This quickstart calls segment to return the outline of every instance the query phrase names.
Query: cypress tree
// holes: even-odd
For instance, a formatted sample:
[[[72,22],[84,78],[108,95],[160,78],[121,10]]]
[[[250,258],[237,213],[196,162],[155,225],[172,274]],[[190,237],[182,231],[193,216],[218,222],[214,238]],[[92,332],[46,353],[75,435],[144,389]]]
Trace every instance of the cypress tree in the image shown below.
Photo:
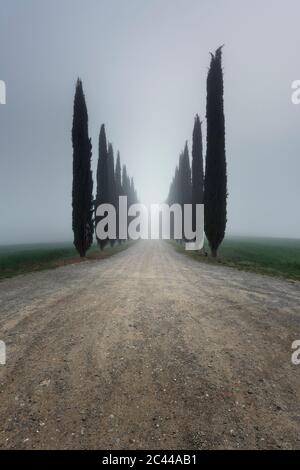
[[[178,195],[177,193],[178,201],[177,201],[181,206],[183,203],[183,197],[184,187],[183,168],[183,153],[181,153],[179,157],[178,170]]]
[[[185,204],[190,204],[192,201],[192,191],[191,170],[189,156],[188,146],[187,141],[186,141],[184,150],[182,156],[182,172],[181,176],[182,180],[182,203]]]
[[[182,226],[181,224],[182,234],[181,239],[176,240],[180,243],[182,243],[184,235],[183,231],[184,225],[183,221],[184,213],[184,206],[183,208],[184,200],[184,176],[183,178],[184,171],[183,167],[184,167],[183,157],[183,153],[181,153],[179,158],[178,171],[178,202],[181,206],[182,216]]]
[[[180,190],[180,181],[179,170],[179,166],[176,166],[174,178],[174,191],[173,202],[176,203],[180,203],[180,198],[179,194]]]
[[[178,166],[176,166],[175,173],[169,188],[169,193],[166,201],[169,206],[180,203],[179,190],[180,185],[179,176],[179,170]],[[174,215],[175,214],[171,213],[170,218],[170,235],[171,239],[174,239]]]
[[[192,193],[193,215],[193,232],[196,228],[196,204],[203,204],[204,190],[203,160],[202,136],[201,123],[198,115],[196,115],[194,125],[193,133],[192,156]]]
[[[116,189],[115,179],[114,168],[114,156],[113,147],[111,143],[109,143],[108,146],[108,162],[107,160],[108,166],[108,202],[113,205],[116,209],[117,200]],[[115,242],[115,239],[111,239],[113,240],[110,240],[111,245],[113,246]]]
[[[117,235],[118,240],[119,238],[119,198],[123,193],[122,189],[121,172],[120,154],[118,151],[115,172],[115,177],[116,197],[116,212],[117,218],[116,223]],[[121,243],[121,240],[119,240],[119,243]]]
[[[115,172],[115,177],[116,193],[117,197],[121,196],[122,194],[122,190],[121,171],[120,154],[118,151],[117,158]]]
[[[127,171],[126,165],[123,165],[122,172],[122,185],[123,195],[127,196],[128,199],[127,200],[129,204],[130,194],[130,180]]]
[[[124,196],[127,196],[127,212],[128,210],[130,195],[130,181],[127,172],[126,165],[123,165],[122,172],[122,191]],[[130,220],[129,216],[127,220],[128,226],[130,222]]]
[[[179,172],[180,184],[179,189],[180,193],[179,195],[180,203],[182,207],[182,242],[184,239],[184,204],[191,204],[192,200],[192,193],[191,174],[191,170],[190,166],[188,146],[186,141],[185,145],[184,150],[180,157],[179,164]]]
[[[111,143],[109,143],[108,146],[107,162],[108,164],[108,202],[113,205],[116,206],[116,185],[115,181],[114,164],[114,156],[113,147]]]
[[[130,182],[130,203],[133,204],[137,203],[137,194],[135,188],[134,181],[133,177],[131,177]]]
[[[108,172],[108,155],[105,128],[103,123],[100,130],[99,139],[99,145],[98,149],[99,155],[98,154],[97,177],[97,185],[96,204],[96,208],[101,204],[109,202],[109,195]],[[97,239],[99,245],[102,251],[108,239],[104,240]],[[102,219],[99,217],[95,217],[96,225]]]
[[[172,206],[176,201],[175,189],[176,181],[176,177],[174,176],[171,183],[168,196],[167,201],[166,201],[169,206]],[[170,218],[170,238],[173,239],[174,239],[174,217],[173,213],[171,213]],[[177,171],[177,166],[176,169]]]
[[[72,133],[73,157],[73,175],[72,198],[72,225],[74,236],[74,245],[81,258],[85,256],[92,243],[93,237],[93,184],[91,168],[92,145],[88,133],[88,114],[81,80],[77,79],[74,101]]]
[[[225,147],[225,123],[224,114],[223,91],[222,52],[222,46],[215,53],[211,55],[211,61],[207,79],[207,102],[206,106],[207,128],[207,145],[204,198],[205,233],[209,243],[213,258],[217,256],[218,249],[225,235],[227,216],[226,204],[227,194],[227,177]]]
[[[168,205],[172,205],[174,198],[174,190],[175,178],[173,177],[171,184],[170,184],[168,196],[166,202]]]

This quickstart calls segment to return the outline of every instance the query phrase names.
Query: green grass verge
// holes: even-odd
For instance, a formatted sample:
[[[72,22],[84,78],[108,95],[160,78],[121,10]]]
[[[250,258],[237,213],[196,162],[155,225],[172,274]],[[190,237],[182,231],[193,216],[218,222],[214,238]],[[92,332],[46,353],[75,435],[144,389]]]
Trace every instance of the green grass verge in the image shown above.
[[[82,262],[87,260],[104,259],[126,249],[133,244],[132,240],[120,245],[116,243],[112,248],[109,244],[102,252],[96,245],[93,245],[87,254],[87,258],[80,258],[77,253],[72,243],[66,242],[67,243],[35,244],[4,246],[0,246],[0,280],[29,272],[55,268],[64,265]]]
[[[300,240],[294,239],[290,239],[235,237],[231,236],[225,239],[220,248],[218,258],[214,259],[209,256],[204,256],[196,252],[189,252],[184,250],[184,247],[174,242],[171,242],[177,251],[183,252],[188,256],[200,261],[216,265],[221,265],[228,266],[243,270],[300,281]],[[209,253],[207,242],[204,249]]]

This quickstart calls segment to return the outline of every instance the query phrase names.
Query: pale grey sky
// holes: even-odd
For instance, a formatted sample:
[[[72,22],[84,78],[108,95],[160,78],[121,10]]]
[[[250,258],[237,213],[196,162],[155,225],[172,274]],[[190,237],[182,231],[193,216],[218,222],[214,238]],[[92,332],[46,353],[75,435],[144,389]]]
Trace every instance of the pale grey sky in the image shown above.
[[[97,0],[0,0],[0,78],[7,83],[7,105],[0,105],[0,244],[72,239],[71,222],[72,149],[71,142],[72,108],[75,83],[78,76],[82,77],[89,113],[89,127],[93,145],[93,168],[96,168],[98,134],[101,123],[105,122],[108,136],[135,180],[141,202],[159,202],[165,199],[178,157],[186,139],[191,142],[194,114],[205,119],[206,77],[210,59],[209,53],[224,43],[224,75],[229,198],[228,203],[228,233],[300,237],[299,203],[300,199],[300,107],[291,103],[291,82],[300,78],[299,27],[300,3],[296,0]]]

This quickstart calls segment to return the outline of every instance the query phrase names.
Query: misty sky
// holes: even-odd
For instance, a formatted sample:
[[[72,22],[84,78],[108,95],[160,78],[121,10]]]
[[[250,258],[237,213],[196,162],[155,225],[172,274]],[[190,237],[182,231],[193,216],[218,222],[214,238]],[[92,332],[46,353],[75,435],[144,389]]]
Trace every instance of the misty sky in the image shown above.
[[[89,127],[93,145],[93,168],[96,169],[98,136],[101,123],[105,122],[108,138],[120,152],[122,161],[134,177],[141,203],[161,202],[165,199],[178,157],[186,139],[191,143],[194,116],[197,112],[205,120],[206,77],[210,59],[209,53],[225,42],[223,57],[225,94],[226,146],[228,166],[228,233],[300,237],[299,203],[300,199],[300,107],[291,103],[291,82],[300,78],[300,2],[296,0],[225,0],[0,0],[0,79],[7,83],[7,105],[0,105],[0,244],[72,239],[71,222],[72,151],[71,142],[72,109],[76,77],[82,77],[89,114]],[[204,124],[203,135],[205,144],[206,128]]]

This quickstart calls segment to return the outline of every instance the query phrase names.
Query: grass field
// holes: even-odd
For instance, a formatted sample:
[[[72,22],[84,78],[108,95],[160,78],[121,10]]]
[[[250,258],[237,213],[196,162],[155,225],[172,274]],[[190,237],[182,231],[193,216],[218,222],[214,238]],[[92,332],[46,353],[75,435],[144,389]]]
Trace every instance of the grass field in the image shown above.
[[[31,244],[22,245],[0,246],[0,280],[20,274],[33,271],[55,268],[63,265],[85,261],[86,259],[80,259],[71,241],[63,243]],[[125,249],[130,245],[131,241],[121,245],[117,244],[113,247],[107,246],[104,251],[100,251],[96,245],[93,245],[86,255],[88,259],[100,259],[105,258]]]
[[[229,266],[243,270],[247,270],[263,274],[288,278],[296,280],[300,280],[300,239],[291,239],[244,237],[234,237],[232,236],[225,239],[221,246],[219,253],[219,258],[213,259],[209,256],[206,257],[195,252],[189,252],[185,251],[187,255],[204,262]],[[184,251],[183,247],[175,243],[177,251]],[[206,243],[205,248],[207,252],[210,252]]]
[[[213,260],[210,256],[206,257],[196,252],[186,252],[183,247],[172,241],[176,250],[184,252],[186,255],[203,262],[229,266],[243,270],[247,270],[259,273],[288,278],[300,281],[300,240],[267,238],[227,237],[220,248],[219,258]],[[45,269],[49,269],[72,263],[77,263],[82,261],[71,243],[63,243],[0,246],[0,280],[23,273]],[[127,242],[126,244],[116,245],[112,248],[108,245],[102,253],[95,244],[86,255],[90,259],[103,259],[125,249],[133,242]],[[205,251],[209,251],[207,245]]]

